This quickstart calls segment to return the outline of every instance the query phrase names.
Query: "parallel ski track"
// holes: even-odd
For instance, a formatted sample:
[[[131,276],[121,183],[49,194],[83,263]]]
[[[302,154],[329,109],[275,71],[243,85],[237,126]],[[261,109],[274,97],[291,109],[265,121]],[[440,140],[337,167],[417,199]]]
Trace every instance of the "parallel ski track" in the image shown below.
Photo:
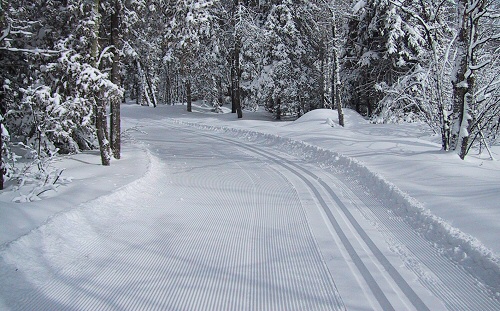
[[[264,151],[263,149],[245,144],[229,139],[209,134],[200,134],[207,137],[214,138],[233,144],[267,159],[275,163],[289,171],[301,179],[314,194],[323,209],[340,240],[374,296],[383,310],[396,310],[388,299],[371,273],[363,262],[332,213],[328,205],[320,194],[316,185],[320,185],[331,197],[334,200],[355,229],[357,233],[367,245],[373,254],[384,268],[400,289],[417,310],[430,310],[383,254],[373,242],[352,215],[345,205],[339,198],[333,189],[323,181],[316,175],[293,162],[274,153],[269,157],[269,150]],[[306,177],[307,174],[312,180]],[[299,173],[300,171],[306,174]]]
[[[478,281],[466,270],[452,262],[444,256],[425,239],[398,217],[396,217],[386,209],[382,208],[380,203],[369,193],[355,181],[347,177],[338,185],[346,192],[348,197],[358,197],[363,204],[358,205],[353,202],[356,207],[363,215],[367,219],[383,225],[387,233],[387,239],[393,241],[396,246],[404,245],[407,250],[401,250],[407,259],[405,266],[419,276],[420,282],[434,294],[441,299],[450,310],[500,310],[500,301],[494,298],[491,290],[486,286]],[[431,271],[430,275],[426,275],[426,271]]]
[[[417,275],[421,284],[428,289],[445,304],[449,310],[500,310],[500,301],[494,297],[494,293],[486,286],[476,279],[468,272],[448,259],[399,217],[392,214],[371,194],[366,191],[358,182],[339,172],[334,176],[324,176],[325,180],[329,178],[343,193],[347,200],[354,205],[365,218],[380,227],[379,231],[383,231],[387,239],[407,252],[403,255],[406,267]],[[271,148],[263,148],[248,144],[243,144],[235,140],[215,135],[204,133],[203,135],[226,141],[270,160],[288,170],[303,180],[306,185],[315,193],[349,253],[375,296],[384,310],[393,309],[362,263],[358,263],[357,254],[353,253],[342,232],[337,231],[338,225],[313,184],[314,181],[326,190],[342,211],[379,261],[417,310],[429,310],[426,306],[363,230],[347,207],[332,188],[321,177],[285,158],[276,153],[280,152]],[[312,182],[305,177],[311,177]]]
[[[258,171],[267,175],[255,175],[245,166],[248,161],[259,162],[255,157],[249,157],[235,145],[236,156],[219,153],[211,143],[189,147],[189,141],[172,141],[166,148],[174,155],[178,152],[198,159],[203,155],[204,163],[198,167],[182,162],[190,159],[170,158],[169,168],[176,177],[171,186],[179,190],[178,197],[181,201],[173,205],[174,198],[163,196],[161,189],[153,186],[130,190],[130,194],[114,199],[113,195],[105,202],[114,204],[111,210],[117,212],[116,219],[111,220],[103,235],[90,239],[82,238],[82,248],[88,255],[59,271],[54,271],[54,278],[18,302],[15,310],[309,310],[346,310],[312,234],[303,208],[296,192],[282,175],[274,171]],[[183,210],[182,201],[202,197],[204,200]],[[169,182],[165,177],[152,181],[159,184]],[[144,191],[138,202],[133,191]],[[226,161],[243,157],[247,156],[246,162]],[[237,207],[232,202],[240,202]]]

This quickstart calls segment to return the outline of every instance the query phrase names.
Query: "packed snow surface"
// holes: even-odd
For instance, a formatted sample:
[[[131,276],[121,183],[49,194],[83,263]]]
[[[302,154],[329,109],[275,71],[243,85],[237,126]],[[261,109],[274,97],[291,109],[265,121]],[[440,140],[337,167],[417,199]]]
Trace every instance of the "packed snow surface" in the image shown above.
[[[453,154],[441,152],[435,136],[422,125],[373,125],[352,111],[346,111],[346,128],[337,125],[335,110],[316,110],[295,121],[274,122],[266,112],[246,112],[242,121],[230,113],[215,114],[206,105],[196,105],[193,113],[187,113],[182,105],[153,108],[123,105],[123,127],[128,129],[122,159],[113,161],[111,167],[101,167],[97,153],[85,153],[60,158],[55,164],[74,181],[42,194],[40,202],[12,203],[19,193],[8,189],[0,194],[0,310],[363,310],[500,310],[499,222],[500,216],[500,163],[475,154],[463,161]]]

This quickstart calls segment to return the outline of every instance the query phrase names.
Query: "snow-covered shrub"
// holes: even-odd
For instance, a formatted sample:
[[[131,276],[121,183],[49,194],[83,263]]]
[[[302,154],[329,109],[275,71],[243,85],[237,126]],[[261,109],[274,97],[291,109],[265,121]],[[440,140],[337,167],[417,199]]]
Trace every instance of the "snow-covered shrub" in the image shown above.
[[[4,173],[3,180],[4,183],[11,179],[14,174],[14,165],[19,157],[12,151],[9,132],[2,122],[3,117],[0,113],[0,133],[2,142],[0,156],[1,156],[0,167],[0,173]]]
[[[11,181],[16,183],[11,190],[20,192],[19,195],[12,200],[19,203],[24,202],[29,202],[39,200],[41,195],[49,191],[57,191],[58,186],[71,182],[71,178],[67,178],[62,176],[64,169],[57,169],[52,166],[52,162],[54,161],[54,156],[43,158],[36,156],[36,151],[30,150],[28,146],[23,146],[27,155],[35,155],[35,158],[24,162],[18,161],[16,166],[12,166],[12,173],[10,177]]]
[[[451,95],[450,92],[443,92],[439,94],[437,85],[435,67],[431,66],[426,68],[418,64],[405,75],[397,79],[391,86],[384,82],[375,84],[375,89],[384,96],[380,102],[372,117],[372,122],[378,123],[424,122],[436,133],[440,132],[441,120],[439,113],[439,106],[436,104],[440,98],[448,100]],[[449,83],[449,76],[443,74],[441,83]]]

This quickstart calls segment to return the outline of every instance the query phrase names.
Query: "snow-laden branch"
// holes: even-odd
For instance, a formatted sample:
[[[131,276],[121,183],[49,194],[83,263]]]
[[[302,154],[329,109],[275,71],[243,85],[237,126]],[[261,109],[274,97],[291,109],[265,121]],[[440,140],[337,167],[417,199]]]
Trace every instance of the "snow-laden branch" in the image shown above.
[[[490,61],[492,60],[486,60],[479,64],[472,65],[472,64],[469,65],[469,69],[472,71],[475,71],[483,68],[492,62]]]
[[[478,46],[482,45],[492,40],[495,40],[500,39],[500,33],[498,33],[494,35],[490,35],[485,37],[481,39],[476,40],[476,41],[471,44],[471,48],[474,49]]]
[[[472,12],[482,5],[482,3],[480,4],[483,0],[474,0],[476,1],[467,6],[465,13],[467,15],[471,14]]]
[[[110,45],[103,49],[103,50],[100,55],[98,60],[96,66],[98,69],[100,66],[100,64],[102,60],[102,58],[106,57],[108,55],[107,52],[111,49],[115,48],[115,46],[114,45]]]
[[[428,25],[428,24],[420,15],[413,11],[403,6],[401,2],[390,1],[390,4],[391,3],[399,8],[404,12],[411,15],[412,16],[417,19],[424,29],[426,33],[428,43],[431,48],[433,47],[433,39],[431,34],[431,30],[436,28]]]
[[[0,42],[4,40],[9,34],[11,29],[11,25],[10,22],[7,26],[7,28],[2,31],[2,35],[0,37]]]
[[[26,49],[7,47],[0,47],[0,50],[11,52],[16,52],[27,53],[31,54],[48,56],[61,54],[63,51],[44,49],[37,49],[39,48],[31,49]]]

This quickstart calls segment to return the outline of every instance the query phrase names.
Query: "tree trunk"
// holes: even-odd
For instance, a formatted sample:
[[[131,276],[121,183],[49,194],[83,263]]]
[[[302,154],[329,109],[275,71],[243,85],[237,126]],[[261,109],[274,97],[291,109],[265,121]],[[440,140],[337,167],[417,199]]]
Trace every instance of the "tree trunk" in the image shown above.
[[[5,170],[3,162],[3,128],[2,130],[3,125],[3,121],[1,118],[3,117],[3,113],[0,117],[0,190],[3,190],[3,181],[5,173]],[[3,105],[3,100],[4,99],[0,98],[0,106]]]
[[[120,53],[121,49],[120,26],[121,5],[120,0],[115,0],[115,11],[111,18],[111,42],[114,47],[114,54],[111,72],[111,81],[119,87],[121,87],[120,66]],[[110,123],[110,130],[111,150],[115,159],[120,159],[121,155],[121,127],[120,106],[122,99],[112,100],[110,110],[111,114]]]
[[[436,68],[436,82],[438,97],[437,99],[438,103],[438,117],[440,121],[440,125],[442,148],[443,151],[450,151],[450,115],[447,108],[445,104],[442,82],[442,77],[438,73],[437,67],[439,62],[438,60],[437,53],[435,45],[436,43],[432,43],[433,47],[434,61]]]
[[[281,120],[281,98],[279,98],[277,99],[276,112],[276,120]]]
[[[373,113],[373,104],[376,100],[373,93],[372,95],[370,91],[368,94],[364,94],[366,95],[365,100],[367,108],[367,114],[368,118],[371,118]]]
[[[141,106],[145,105],[144,102],[146,95],[145,93],[146,91],[144,80],[144,73],[140,62],[137,58],[136,60],[137,72],[137,94],[136,103]]]
[[[192,102],[191,85],[191,81],[188,79],[186,82],[186,90],[187,108],[187,112],[192,112]]]
[[[344,126],[344,114],[341,101],[340,90],[341,83],[340,78],[340,69],[338,55],[338,46],[337,48],[338,41],[336,35],[336,20],[334,12],[332,12],[333,17],[332,24],[333,48],[333,61],[332,84],[332,108],[336,106],[338,113],[338,117],[339,125]]]
[[[234,54],[234,71],[235,71],[233,88],[234,96],[234,106],[236,110],[238,118],[242,118],[241,98],[240,85],[241,70],[240,65],[241,38],[237,35],[235,39]]]
[[[222,83],[222,77],[218,77],[217,80],[218,100],[217,98],[219,107],[223,106],[224,102],[223,96],[224,98]]]
[[[466,93],[464,101],[464,111],[462,123],[462,127],[467,129],[460,132],[460,150],[459,155],[462,160],[464,160],[468,152],[469,148],[469,141],[471,130],[471,125],[475,123],[472,117],[469,112],[469,107],[473,106],[473,97],[470,93]]]
[[[154,89],[150,79],[149,78],[149,70],[147,70],[145,76],[147,88],[147,91],[149,94],[148,98],[150,99],[150,104],[151,102],[156,109],[157,106],[157,100],[155,92],[155,89]]]
[[[97,99],[101,102],[96,104],[96,110],[95,108],[96,116],[96,124],[98,141],[100,150],[101,158],[102,165],[109,166],[111,157],[110,152],[110,147],[109,142],[107,137],[107,122],[106,115],[105,109],[106,111],[105,105],[99,103],[103,102],[101,99]]]
[[[237,32],[236,25],[236,21],[240,16],[240,6],[242,5],[241,0],[235,0],[234,5],[233,18],[235,22],[234,39],[233,60],[231,73],[232,83],[232,113],[236,112],[238,118],[242,118],[241,98],[240,85],[241,72],[240,63],[241,41],[241,37]]]
[[[443,151],[448,151],[450,147],[450,115],[446,106],[445,103],[443,87],[443,78],[440,72],[439,65],[439,61],[437,47],[437,41],[429,32],[428,37],[429,43],[432,48],[436,79],[437,92],[438,112],[438,117],[440,121],[440,125],[442,148]]]
[[[171,79],[170,65],[171,64],[167,63],[167,69],[165,72],[165,103],[168,105],[172,105],[172,94],[171,90],[172,86]]]
[[[92,15],[94,24],[92,30],[91,39],[90,54],[93,67],[97,67],[98,58],[99,50],[99,34],[100,24],[101,20],[99,10],[100,4],[100,0],[94,0],[94,2],[92,8]]]
[[[473,95],[475,84],[474,74],[476,63],[474,52],[477,46],[477,41],[479,21],[479,17],[484,8],[484,2],[480,1],[474,2],[469,4],[467,0],[460,0],[458,3],[459,21],[459,25],[457,41],[457,57],[455,63],[455,75],[452,79],[453,87],[453,124],[450,141],[450,150],[459,151],[460,158],[464,159],[469,149],[469,136],[471,132],[472,120],[473,117],[472,108],[474,101]]]
[[[338,56],[338,44],[336,24],[336,17],[334,8],[328,7],[330,11],[331,16],[333,45],[332,52],[333,50],[333,66],[331,82],[331,95],[332,109],[336,108],[338,112],[338,120],[340,125],[344,126],[345,123],[344,118],[344,114],[341,100],[340,91],[341,82],[340,77],[340,68]],[[356,101],[356,109],[359,113],[359,101]]]
[[[121,158],[121,122],[120,111],[121,99],[116,99],[111,102],[111,106],[110,110],[111,114],[110,128],[110,132],[111,148],[113,156],[116,160]]]
[[[98,93],[100,94],[96,96],[94,104],[94,109],[96,116],[96,128],[100,151],[102,163],[105,167],[110,165],[110,149],[109,142],[107,138],[107,129],[106,106],[102,94]],[[98,38],[99,40],[100,19],[99,10],[100,4],[100,0],[94,0],[92,11],[94,22],[91,45],[91,57],[93,64],[93,66],[97,68],[97,63],[99,51]]]
[[[234,51],[231,60],[231,67],[230,72],[231,78],[230,76],[231,82],[230,81],[231,86],[230,88],[231,102],[231,113],[236,113],[236,109],[235,90],[236,72],[234,63]]]
[[[320,61],[320,75],[319,79],[320,95],[320,100],[321,104],[320,108],[326,108],[327,106],[327,102],[325,94],[326,89],[325,68],[325,50],[328,48],[322,44],[319,51],[318,57]],[[299,104],[300,106],[300,102],[299,100]]]
[[[468,91],[468,87],[466,83],[466,76],[468,57],[467,48],[470,44],[470,37],[467,28],[468,21],[467,6],[467,0],[459,0],[457,4],[458,5],[459,19],[459,25],[457,41],[457,55],[455,61],[455,67],[454,69],[455,75],[452,79],[453,87],[453,106],[452,125],[450,141],[450,150],[456,150],[459,144],[459,138],[464,114],[465,102],[465,95]]]

